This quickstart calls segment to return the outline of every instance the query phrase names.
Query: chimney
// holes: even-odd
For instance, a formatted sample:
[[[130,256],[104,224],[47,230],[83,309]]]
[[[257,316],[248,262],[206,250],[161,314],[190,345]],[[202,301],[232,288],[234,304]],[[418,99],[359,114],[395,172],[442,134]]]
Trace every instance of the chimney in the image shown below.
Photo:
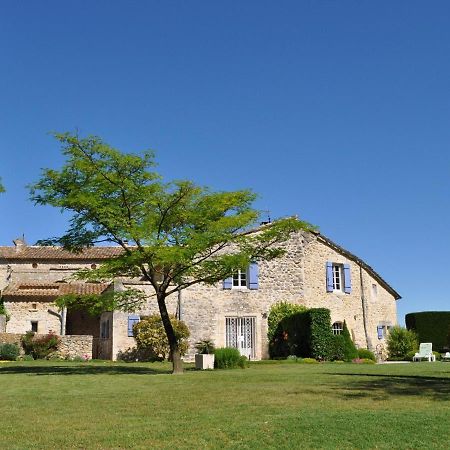
[[[24,236],[21,237],[23,238],[18,238],[13,240],[13,242],[16,248],[16,252],[20,252],[21,251],[27,246]]]

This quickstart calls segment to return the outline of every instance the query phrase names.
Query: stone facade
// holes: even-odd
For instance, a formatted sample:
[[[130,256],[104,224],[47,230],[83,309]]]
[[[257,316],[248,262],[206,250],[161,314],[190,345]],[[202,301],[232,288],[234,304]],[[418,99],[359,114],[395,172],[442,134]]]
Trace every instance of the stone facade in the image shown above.
[[[168,298],[168,310],[185,321],[191,332],[189,359],[193,356],[195,342],[204,339],[212,339],[217,347],[235,345],[252,358],[259,359],[268,357],[267,319],[271,306],[275,303],[284,301],[301,304],[307,307],[324,307],[330,309],[332,321],[342,323],[345,319],[356,345],[373,349],[384,340],[377,329],[381,325],[386,327],[396,324],[396,299],[401,297],[371,268],[358,258],[319,234],[300,232],[291,237],[284,245],[286,251],[285,255],[272,261],[259,263],[258,289],[250,289],[246,286],[226,290],[221,282],[214,286],[196,285],[182,291],[179,297],[175,294]],[[78,260],[73,257],[48,260],[23,260],[11,258],[2,260],[0,247],[0,287],[19,280],[59,282],[70,281],[72,274],[78,269],[101,263],[100,252],[90,259],[80,255]],[[135,341],[128,331],[129,314],[115,311],[103,314],[98,321],[98,331],[95,337],[97,357],[115,359],[118,353],[134,346]],[[7,325],[7,332],[25,332],[27,324],[37,318],[42,327],[42,332],[55,331],[61,327],[61,317],[52,313],[53,304],[34,297],[25,301],[9,301],[4,303],[11,318]],[[327,292],[326,269],[327,263],[348,268],[347,276],[352,288],[345,292],[342,288]],[[135,280],[122,280],[122,288],[137,287],[148,294],[149,302],[136,314],[144,316],[158,312],[151,285]]]

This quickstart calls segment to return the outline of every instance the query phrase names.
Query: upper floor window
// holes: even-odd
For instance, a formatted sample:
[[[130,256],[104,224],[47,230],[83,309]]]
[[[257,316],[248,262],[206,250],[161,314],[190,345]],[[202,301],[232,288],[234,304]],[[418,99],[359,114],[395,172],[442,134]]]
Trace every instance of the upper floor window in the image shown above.
[[[223,289],[249,289],[254,290],[259,288],[259,270],[258,263],[254,262],[249,265],[248,270],[242,269],[235,270],[231,276],[223,281]]]
[[[347,294],[351,293],[351,279],[350,264],[345,264],[335,263],[328,261],[326,264],[326,288],[327,292],[342,292]]]
[[[243,287],[247,287],[247,279],[248,281],[247,271],[245,270],[238,269],[233,273],[232,278],[232,287],[235,288]]]

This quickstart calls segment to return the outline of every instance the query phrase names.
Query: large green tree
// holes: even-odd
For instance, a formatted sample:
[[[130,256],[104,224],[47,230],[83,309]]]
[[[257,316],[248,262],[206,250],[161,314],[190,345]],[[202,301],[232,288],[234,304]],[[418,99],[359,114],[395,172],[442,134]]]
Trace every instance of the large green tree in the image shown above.
[[[310,230],[312,225],[293,218],[278,220],[254,232],[249,231],[258,224],[259,214],[252,206],[256,196],[252,191],[215,192],[188,181],[163,182],[154,169],[154,155],[147,151],[141,155],[123,153],[107,145],[98,137],[81,138],[72,134],[55,134],[66,160],[60,169],[44,169],[40,180],[31,186],[31,199],[38,205],[51,205],[72,213],[69,227],[64,235],[40,241],[44,245],[58,245],[75,252],[99,242],[111,242],[122,247],[123,253],[101,265],[98,269],[80,272],[78,277],[90,280],[111,279],[118,276],[138,276],[151,283],[169,343],[174,373],[183,372],[178,342],[172,326],[166,304],[167,297],[197,283],[213,284],[231,275],[234,269],[245,267],[253,260],[270,260],[283,254],[282,244],[293,232],[303,229]],[[120,293],[98,298],[92,296],[83,300],[96,308],[129,310],[138,307],[143,298],[134,292],[128,295]],[[69,298],[66,302],[75,301]]]

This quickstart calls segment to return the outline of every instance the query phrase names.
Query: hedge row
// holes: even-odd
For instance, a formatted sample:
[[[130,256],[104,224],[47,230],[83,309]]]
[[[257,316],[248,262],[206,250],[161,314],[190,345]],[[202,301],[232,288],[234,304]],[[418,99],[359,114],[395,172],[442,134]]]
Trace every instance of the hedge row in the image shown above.
[[[449,339],[450,325],[450,311],[431,311],[427,312],[420,312],[410,313],[405,316],[405,322],[408,330],[413,330],[417,333],[420,342],[432,342],[433,346],[433,350],[440,352],[447,351],[450,345]]]
[[[334,339],[331,328],[330,310],[323,308],[316,308],[296,313],[283,319],[279,324],[273,338],[270,342],[270,351],[271,357],[286,357],[292,355],[300,357],[311,357],[320,360],[328,360],[334,347]]]

